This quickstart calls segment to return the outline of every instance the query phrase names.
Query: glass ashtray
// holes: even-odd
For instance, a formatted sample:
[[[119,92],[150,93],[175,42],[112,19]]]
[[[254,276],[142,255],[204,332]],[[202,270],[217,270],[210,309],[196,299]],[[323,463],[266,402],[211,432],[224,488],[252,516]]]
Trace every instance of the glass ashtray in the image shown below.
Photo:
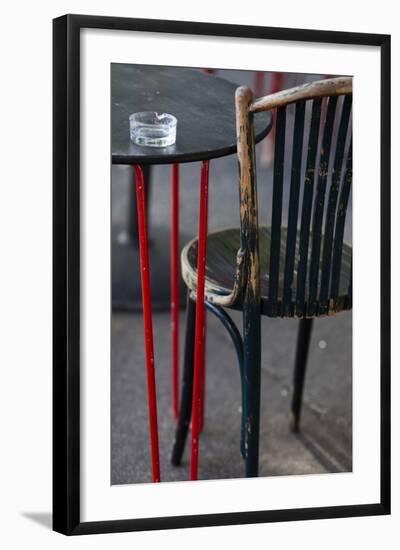
[[[159,114],[156,112],[140,112],[129,115],[130,131],[130,138],[132,142],[139,146],[158,147],[166,147],[174,144],[176,140],[176,135],[177,119],[173,115],[165,113]]]

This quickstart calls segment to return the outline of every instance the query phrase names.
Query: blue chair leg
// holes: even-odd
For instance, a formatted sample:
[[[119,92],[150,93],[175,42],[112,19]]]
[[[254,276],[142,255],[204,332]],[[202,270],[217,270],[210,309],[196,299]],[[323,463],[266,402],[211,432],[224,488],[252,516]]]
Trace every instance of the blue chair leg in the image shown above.
[[[191,418],[193,384],[194,348],[195,314],[195,301],[188,297],[186,325],[186,333],[184,363],[183,376],[183,381],[178,423],[175,438],[171,461],[173,465],[179,465],[181,462]],[[245,457],[244,446],[244,419],[245,417],[244,412],[243,385],[244,381],[243,372],[243,342],[239,331],[231,318],[223,308],[205,301],[206,308],[216,316],[223,324],[231,338],[237,355],[240,373],[242,392],[242,418],[241,441],[240,447],[243,458]]]
[[[222,307],[206,302],[205,304],[207,309],[215,315],[223,324],[231,338],[235,348],[239,366],[241,386],[242,406],[242,419],[241,426],[240,449],[242,457],[245,458],[245,441],[244,437],[245,431],[245,423],[244,421],[245,417],[244,410],[245,408],[243,386],[244,382],[243,365],[243,341],[239,331],[232,319]]]
[[[246,477],[258,477],[259,453],[260,406],[261,364],[261,322],[259,306],[255,303],[250,303],[245,306],[243,313],[244,351],[244,382],[243,386],[244,400],[245,434],[244,438],[245,464]]]
[[[180,465],[184,449],[191,418],[192,406],[193,381],[194,367],[194,343],[195,329],[196,307],[196,302],[190,298],[190,292],[188,291],[187,303],[186,324],[185,349],[184,356],[183,376],[179,414],[171,460],[172,464],[176,466]]]
[[[291,427],[294,432],[298,432],[299,428],[303,395],[305,377],[309,347],[313,323],[313,319],[304,318],[300,320],[298,333],[296,354],[293,385],[293,394],[291,408],[292,414]]]

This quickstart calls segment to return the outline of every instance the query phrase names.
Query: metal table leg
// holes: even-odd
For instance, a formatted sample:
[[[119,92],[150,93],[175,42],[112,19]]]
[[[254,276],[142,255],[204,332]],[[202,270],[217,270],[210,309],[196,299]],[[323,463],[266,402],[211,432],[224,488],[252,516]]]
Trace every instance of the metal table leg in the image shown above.
[[[200,407],[199,430],[200,434],[203,431],[205,418],[205,404],[206,382],[206,352],[207,330],[207,310],[205,311],[204,330],[204,338],[203,347],[204,349],[202,359],[203,357],[202,364],[202,372],[200,394]]]
[[[204,297],[205,272],[206,254],[207,225],[208,205],[208,184],[209,162],[203,160],[201,172],[200,202],[199,223],[198,257],[197,276],[196,315],[195,338],[194,363],[194,376],[192,410],[192,435],[190,465],[190,480],[196,480],[198,471],[199,434],[201,411],[201,391],[203,375],[204,355],[205,318]]]
[[[172,370],[171,374],[172,390],[172,407],[174,418],[178,419],[179,401],[179,166],[175,163],[172,167],[171,192],[171,362]]]
[[[141,275],[144,330],[145,342],[146,365],[148,400],[150,431],[151,455],[152,467],[152,478],[153,482],[160,482],[159,450],[157,418],[156,388],[155,381],[152,318],[148,248],[145,202],[144,179],[143,171],[141,166],[135,164],[134,168],[136,179],[136,189],[138,216],[138,224],[139,244]]]

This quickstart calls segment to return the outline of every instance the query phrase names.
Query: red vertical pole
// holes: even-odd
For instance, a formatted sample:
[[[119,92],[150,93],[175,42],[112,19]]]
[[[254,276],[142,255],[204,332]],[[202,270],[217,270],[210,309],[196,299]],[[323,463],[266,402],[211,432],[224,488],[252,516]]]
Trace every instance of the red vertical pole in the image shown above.
[[[206,320],[207,316],[207,312],[205,309],[204,316],[205,314],[204,331],[204,341],[203,345],[204,349],[203,354],[202,368],[201,377],[200,400],[200,409],[199,428],[199,432],[202,432],[204,427],[205,409],[205,404],[206,382],[206,351],[207,329],[207,325]]]
[[[254,88],[255,94],[258,98],[259,97],[263,95],[264,83],[264,72],[262,71],[256,71],[254,77]]]
[[[139,246],[141,274],[143,312],[145,345],[148,403],[150,430],[151,457],[152,463],[152,478],[153,482],[160,482],[159,451],[157,417],[156,390],[155,382],[152,318],[149,265],[145,203],[144,180],[142,167],[138,165],[134,165],[136,188],[138,219]]]
[[[179,405],[178,401],[179,391],[179,166],[175,163],[172,167],[171,196],[171,290],[171,339],[172,381],[172,406],[174,419],[178,418]]]
[[[202,374],[204,362],[205,311],[204,304],[204,296],[205,274],[206,252],[208,201],[208,173],[209,165],[208,161],[203,161],[201,171],[200,200],[197,272],[196,318],[195,331],[194,364],[193,396],[192,405],[192,434],[190,464],[190,480],[197,480],[198,460],[200,417]]]
[[[271,73],[271,84],[269,93],[275,93],[281,90],[282,86],[283,78],[283,73],[279,72],[275,72]]]

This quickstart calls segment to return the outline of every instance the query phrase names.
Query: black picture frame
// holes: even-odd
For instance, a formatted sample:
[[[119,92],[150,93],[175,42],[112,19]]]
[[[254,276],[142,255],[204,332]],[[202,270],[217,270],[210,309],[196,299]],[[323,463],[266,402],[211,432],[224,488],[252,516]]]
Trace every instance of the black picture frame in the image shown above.
[[[390,36],[386,35],[237,25],[78,15],[65,15],[53,21],[53,271],[53,524],[53,530],[69,535],[256,523],[390,514]],[[229,513],[90,522],[80,522],[80,177],[80,30],[86,28],[108,29],[211,36],[299,41],[380,47],[381,55],[381,267],[381,440],[380,444],[381,494],[379,502],[359,505]]]

